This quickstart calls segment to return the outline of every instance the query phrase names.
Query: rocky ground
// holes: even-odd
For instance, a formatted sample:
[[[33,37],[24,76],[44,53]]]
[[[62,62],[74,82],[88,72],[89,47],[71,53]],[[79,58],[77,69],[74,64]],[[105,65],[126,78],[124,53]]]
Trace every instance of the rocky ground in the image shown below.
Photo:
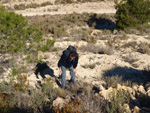
[[[45,62],[47,66],[41,70],[39,72],[38,76],[35,75],[35,71],[39,71],[37,69],[38,66],[37,63],[27,64],[21,59],[20,55],[16,55],[12,65],[8,63],[11,59],[11,55],[7,54],[3,55],[2,53],[0,56],[0,73],[3,79],[7,80],[6,76],[12,73],[12,69],[11,66],[20,65],[27,66],[27,74],[23,72],[22,73],[28,75],[29,84],[35,87],[39,87],[39,83],[42,83],[45,77],[55,76],[59,78],[59,73],[57,63],[62,53],[62,51],[66,49],[69,45],[74,45],[77,49],[78,54],[79,52],[79,61],[77,69],[76,78],[77,84],[80,84],[81,82],[90,84],[98,89],[98,94],[103,96],[106,100],[110,100],[108,98],[109,93],[112,91],[112,87],[109,87],[104,78],[110,76],[108,77],[112,77],[116,76],[120,77],[122,82],[130,81],[132,85],[133,84],[137,84],[129,87],[120,86],[121,82],[117,84],[116,90],[122,89],[129,92],[131,98],[132,98],[134,107],[131,109],[129,109],[129,105],[123,105],[127,107],[126,113],[132,112],[137,113],[141,110],[145,113],[146,112],[150,112],[148,106],[144,107],[138,103],[136,97],[141,94],[150,97],[150,73],[149,75],[150,67],[150,51],[149,47],[150,43],[150,32],[145,33],[141,33],[137,31],[133,31],[129,33],[115,31],[107,34],[104,30],[96,29],[92,29],[90,36],[97,37],[95,42],[91,44],[86,41],[82,40],[75,41],[70,39],[70,37],[64,37],[60,39],[56,39],[54,47],[61,48],[56,51],[52,52],[43,52],[39,51],[38,56],[41,60]],[[95,13],[100,14],[105,13],[109,14],[111,13],[115,13],[115,10],[113,1],[108,1],[104,1],[83,3],[80,4],[76,3],[72,4],[56,5],[49,5],[44,7],[36,8],[31,8],[23,10],[14,10],[15,12],[24,16],[47,15],[69,14],[74,12],[79,13],[87,12],[88,13]],[[26,3],[22,1],[18,2],[11,2],[3,4],[12,8],[14,4]],[[49,39],[53,39],[52,34],[47,34],[45,37]],[[59,102],[64,101],[63,99],[57,98],[60,101],[56,102],[55,100],[54,104],[58,105]],[[59,89],[59,84],[56,82],[54,82],[54,86]],[[67,80],[71,79],[67,70]],[[40,0],[35,3],[41,3]]]

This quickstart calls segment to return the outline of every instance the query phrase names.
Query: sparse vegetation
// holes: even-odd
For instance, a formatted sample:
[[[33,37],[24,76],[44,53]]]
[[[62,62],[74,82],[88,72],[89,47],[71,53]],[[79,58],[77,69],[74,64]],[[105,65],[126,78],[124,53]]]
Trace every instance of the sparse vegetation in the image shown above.
[[[68,38],[69,36],[73,37],[73,40],[83,40],[88,42],[89,43],[96,43],[97,37],[100,35],[98,34],[95,36],[90,36],[90,34],[93,29],[90,24],[96,20],[99,22],[99,18],[101,19],[106,18],[106,17],[102,15],[98,15],[94,16],[96,14],[90,13],[92,14],[84,13],[80,14],[74,13],[72,14],[64,15],[46,16],[38,16],[38,20],[36,16],[32,17],[27,17],[29,24],[34,26],[37,27],[45,33],[43,34],[52,33],[55,37],[59,38],[67,36]],[[112,17],[110,16],[108,16],[106,20],[109,21],[107,20],[111,21]],[[101,23],[102,25],[106,23]],[[90,27],[87,27],[88,26]]]
[[[50,112],[55,113],[123,113],[125,108],[124,105],[128,105],[129,111],[134,112],[135,103],[136,99],[141,110],[145,107],[149,108],[150,104],[149,91],[149,83],[147,87],[146,84],[149,80],[150,67],[145,64],[146,68],[142,70],[138,62],[140,56],[137,58],[135,54],[131,54],[134,50],[139,56],[141,53],[145,54],[149,54],[150,43],[137,43],[136,37],[133,37],[134,40],[127,40],[131,37],[127,33],[133,33],[140,36],[140,32],[147,32],[149,31],[135,25],[138,23],[148,27],[147,21],[145,15],[145,11],[143,18],[139,16],[145,5],[143,0],[141,6],[142,10],[137,10],[138,14],[130,15],[127,11],[134,13],[135,9],[130,8],[127,4],[132,2],[136,4],[138,9],[140,2],[135,3],[135,0],[129,0],[123,2],[116,4],[116,8],[118,8],[117,15],[117,29],[125,29],[125,31],[117,31],[111,34],[115,26],[114,20],[114,16],[105,14],[100,15],[89,13],[78,14],[76,13],[64,15],[48,15],[29,17],[24,18],[23,16],[7,11],[4,7],[0,6],[0,59],[3,59],[0,63],[0,73],[2,77],[0,83],[0,112],[5,113],[11,112],[26,113],[46,113]],[[29,80],[30,74],[32,75],[36,69],[34,67],[38,63],[42,65],[48,62],[55,71],[59,71],[54,66],[57,58],[61,51],[50,53],[49,55],[49,51],[57,51],[57,48],[54,48],[55,41],[60,41],[60,43],[57,42],[58,46],[62,47],[61,49],[72,41],[73,42],[82,40],[81,45],[75,44],[80,55],[86,55],[90,51],[93,56],[89,56],[89,62],[82,63],[85,65],[79,65],[82,70],[87,69],[83,72],[90,70],[95,74],[99,73],[98,67],[100,70],[100,76],[94,76],[87,72],[87,76],[83,75],[83,81],[78,82],[80,76],[78,76],[75,84],[66,81],[66,89],[56,88],[60,85],[60,81],[57,77],[52,79],[50,76],[44,75],[46,78],[42,77],[42,66],[40,67],[41,71],[36,71],[37,77],[35,81]],[[23,10],[27,8],[35,8],[52,4],[49,2],[45,2],[41,4],[37,4],[34,2],[28,5],[23,4],[13,6],[17,10]],[[99,0],[56,0],[55,4],[80,3],[90,1],[90,2]],[[57,97],[66,100],[62,108],[59,105],[55,107],[52,104]],[[118,67],[123,63],[116,60],[120,59],[125,61],[127,67]],[[106,62],[100,58],[108,59],[107,56],[113,59],[113,62]],[[84,81],[88,82],[89,78],[95,80],[90,84],[82,82]],[[128,31],[127,27],[136,27],[139,31],[135,29]],[[51,9],[51,8],[46,11],[56,11],[59,9]],[[42,80],[37,76],[41,73]],[[127,48],[129,48],[129,54],[126,54]],[[132,24],[131,26],[127,26],[129,21]],[[140,92],[140,86],[136,84],[141,84],[142,88]],[[127,23],[122,23],[124,19],[127,21]],[[109,89],[114,91],[107,93]],[[130,64],[135,68],[128,67]],[[30,86],[30,85],[35,83],[34,87]],[[142,59],[141,64],[146,60]],[[147,35],[145,39],[150,39]],[[108,95],[108,100],[104,97]],[[104,26],[109,24],[111,27]],[[44,32],[44,38],[41,37]],[[114,53],[119,51],[120,54]],[[131,103],[130,104],[130,100],[135,102]],[[150,13],[146,9],[146,13]],[[127,12],[123,14],[121,11]],[[47,70],[48,65],[46,69],[47,72],[51,70]],[[6,81],[2,81],[3,77]],[[104,91],[104,95],[100,92]],[[63,43],[62,46],[58,44]],[[134,83],[136,87],[133,88]],[[9,0],[5,1],[9,3]],[[61,42],[65,40],[65,43]],[[117,55],[117,58],[113,57]],[[3,72],[6,76],[3,76]],[[105,77],[101,79],[103,75]],[[2,64],[7,64],[6,66]],[[127,20],[130,18],[130,21]],[[136,67],[140,67],[140,69]]]
[[[55,90],[53,87],[53,85],[52,80],[48,79],[44,81],[46,82],[43,84],[42,85],[41,89],[36,90],[35,88],[29,87],[29,85],[27,81],[27,76],[21,75],[16,77],[18,78],[17,79],[10,83],[8,82],[1,82],[0,85],[0,91],[1,89],[0,98],[1,98],[0,101],[1,101],[0,106],[2,109],[0,109],[2,113],[9,112],[14,112],[16,111],[21,112],[23,108],[24,110],[24,112],[42,112],[45,110],[50,110],[51,108],[50,106],[52,102],[56,95]],[[47,98],[50,101],[46,101]],[[48,106],[49,106],[49,108],[45,107]],[[30,93],[27,92],[29,91]],[[5,96],[6,95],[8,96]]]
[[[88,44],[85,48],[87,49],[83,51],[87,51],[97,54],[103,54],[112,55],[115,51],[116,50],[112,47],[105,45],[107,46],[101,46],[103,45],[99,46],[95,46],[94,44]],[[82,49],[84,49],[83,47]]]
[[[117,76],[108,76],[104,78],[105,83],[106,81],[106,86],[107,88],[111,87],[116,88],[118,83],[119,84],[120,84],[124,86],[130,86],[131,88],[131,81],[130,80],[124,81],[123,82],[123,78],[121,76],[115,75]]]
[[[96,63],[91,63],[93,64],[87,64],[82,66],[83,68],[87,68],[94,69],[96,65]]]
[[[24,10],[30,8],[34,8],[41,7],[49,5],[53,5],[52,4],[51,2],[44,2],[40,4],[35,3],[27,4],[28,5],[22,4],[18,4],[20,5],[15,4],[14,7],[15,10]]]
[[[125,61],[131,64],[132,64],[137,61],[138,61],[138,58],[134,55],[130,53],[127,55],[122,57],[124,60]]]
[[[77,113],[81,113],[82,108],[82,104],[80,100],[77,98],[73,100],[70,100],[68,104],[64,105],[60,110],[59,105],[58,107],[54,107],[54,112],[57,113],[67,113],[65,112],[69,113],[73,113],[71,112]],[[87,111],[86,111],[82,113],[87,113]]]
[[[124,90],[120,90],[116,91],[118,90],[113,90],[111,94],[109,96],[110,100],[110,104],[108,101],[107,106],[106,108],[108,113],[115,113],[113,112],[119,113],[123,113],[124,111],[123,112],[123,107],[122,107],[126,102],[128,104],[130,99],[128,94],[123,91]]]

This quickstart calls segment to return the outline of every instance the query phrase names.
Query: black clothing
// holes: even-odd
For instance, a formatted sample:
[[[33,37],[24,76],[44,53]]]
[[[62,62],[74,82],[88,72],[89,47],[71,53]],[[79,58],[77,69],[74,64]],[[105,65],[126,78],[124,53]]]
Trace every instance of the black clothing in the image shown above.
[[[63,50],[63,53],[61,57],[61,58],[58,63],[58,67],[61,67],[62,65],[66,67],[67,69],[67,67],[71,67],[73,64],[73,68],[76,68],[78,63],[78,54],[77,52],[77,56],[73,59],[70,58],[70,51],[69,50],[65,50],[64,52]]]

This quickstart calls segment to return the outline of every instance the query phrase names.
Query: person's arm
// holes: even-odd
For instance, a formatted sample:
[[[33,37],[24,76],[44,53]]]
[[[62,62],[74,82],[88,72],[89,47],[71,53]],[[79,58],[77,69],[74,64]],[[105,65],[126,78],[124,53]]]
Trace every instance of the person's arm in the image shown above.
[[[73,67],[75,70],[78,64],[78,56],[79,58],[78,53],[77,55],[74,62]]]
[[[67,58],[66,53],[65,55],[65,51],[64,51],[58,63],[58,64],[59,69],[62,65],[64,61],[65,62]]]

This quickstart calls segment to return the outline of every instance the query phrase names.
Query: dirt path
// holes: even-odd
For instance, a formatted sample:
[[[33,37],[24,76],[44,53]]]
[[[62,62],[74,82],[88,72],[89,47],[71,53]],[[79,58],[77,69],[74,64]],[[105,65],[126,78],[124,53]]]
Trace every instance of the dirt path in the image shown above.
[[[22,14],[23,16],[27,16],[44,15],[49,15],[66,14],[70,14],[75,12],[76,13],[80,13],[80,14],[85,12],[90,13],[95,13],[99,14],[108,13],[115,13],[116,11],[114,7],[114,2],[112,1],[102,1],[100,2],[92,2],[82,3],[78,4],[80,3],[69,4],[53,5],[46,6],[44,7],[32,8],[24,10],[16,10],[15,12],[19,14]]]

